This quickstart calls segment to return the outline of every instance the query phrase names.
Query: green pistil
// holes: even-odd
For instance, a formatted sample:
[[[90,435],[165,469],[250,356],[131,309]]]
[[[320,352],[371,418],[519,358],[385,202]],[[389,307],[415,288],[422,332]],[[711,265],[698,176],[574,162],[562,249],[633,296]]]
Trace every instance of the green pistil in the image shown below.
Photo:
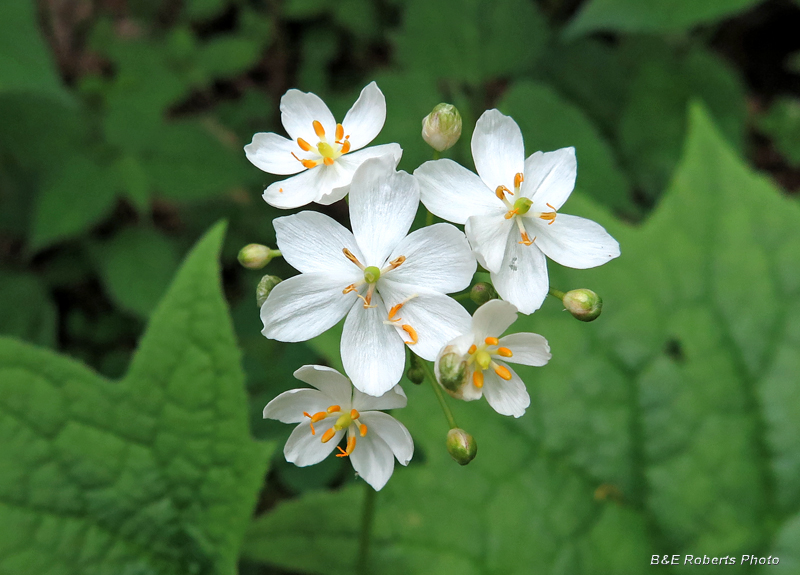
[[[515,201],[514,205],[514,209],[518,215],[522,215],[526,214],[530,209],[532,202],[529,198],[524,197],[520,197]]]
[[[373,284],[377,282],[380,277],[380,269],[375,266],[369,266],[364,269],[364,280],[369,284]]]

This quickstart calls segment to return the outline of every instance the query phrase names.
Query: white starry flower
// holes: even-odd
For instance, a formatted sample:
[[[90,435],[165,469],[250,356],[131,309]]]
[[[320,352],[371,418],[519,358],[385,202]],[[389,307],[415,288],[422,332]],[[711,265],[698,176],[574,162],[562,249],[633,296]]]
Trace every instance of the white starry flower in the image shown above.
[[[257,133],[244,149],[248,160],[264,172],[280,175],[298,175],[272,184],[263,192],[263,199],[272,206],[285,209],[298,207],[314,202],[327,205],[344,198],[348,191],[348,187],[357,168],[367,159],[387,155],[393,158],[395,168],[402,155],[402,150],[398,144],[386,144],[362,149],[376,137],[384,125],[386,114],[385,98],[374,81],[361,90],[360,96],[341,123],[337,123],[326,104],[315,94],[291,89],[282,97],[280,105],[282,123],[291,139],[272,133]]]
[[[411,435],[403,424],[381,410],[398,409],[406,406],[407,399],[399,384],[379,398],[364,394],[353,387],[348,379],[332,368],[307,364],[296,371],[293,376],[317,389],[302,388],[286,391],[268,403],[263,412],[263,417],[297,425],[284,446],[284,454],[287,461],[301,467],[313,465],[322,461],[335,449],[340,450],[336,457],[348,457],[357,473],[376,490],[381,490],[393,473],[395,456],[404,467],[412,459],[414,447]],[[345,449],[338,445],[346,435]]]
[[[405,345],[422,358],[432,361],[442,346],[469,326],[470,316],[456,301],[445,295],[468,287],[477,265],[464,234],[451,224],[438,224],[417,230],[407,235],[419,205],[419,191],[416,179],[407,173],[393,171],[393,159],[384,157],[367,160],[354,176],[349,197],[349,208],[352,233],[328,216],[308,211],[274,220],[278,247],[288,263],[302,273],[281,282],[274,288],[261,308],[262,332],[268,338],[291,342],[308,340],[329,329],[345,317],[340,349],[345,371],[359,390],[378,397],[393,387],[402,376],[405,363]]]
[[[514,304],[522,314],[530,314],[540,307],[549,290],[546,256],[567,267],[583,269],[601,265],[620,255],[618,243],[598,224],[590,220],[557,212],[573,191],[577,168],[574,148],[565,148],[551,152],[537,152],[525,159],[522,135],[515,121],[496,110],[487,110],[478,121],[472,139],[472,152],[478,175],[447,159],[426,162],[413,173],[420,180],[421,200],[431,212],[446,220],[465,225],[466,234],[481,264],[490,272],[494,286],[502,298]]]
[[[499,337],[517,318],[516,308],[510,303],[499,300],[491,300],[476,310],[472,320],[471,329],[449,342],[438,355],[434,367],[436,377],[444,389],[454,397],[468,401],[476,400],[484,396],[493,409],[503,415],[522,416],[531,402],[523,381],[506,362],[532,366],[544,366],[551,357],[548,343],[543,336],[532,333],[517,333]],[[444,368],[443,362],[447,362],[447,370],[458,370],[458,381],[454,381],[451,373],[443,373]]]

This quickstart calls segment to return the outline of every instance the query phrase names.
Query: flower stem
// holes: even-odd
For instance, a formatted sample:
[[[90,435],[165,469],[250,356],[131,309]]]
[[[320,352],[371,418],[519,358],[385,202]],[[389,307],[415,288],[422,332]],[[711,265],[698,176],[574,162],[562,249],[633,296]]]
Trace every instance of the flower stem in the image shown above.
[[[461,293],[451,296],[451,297],[457,301],[465,301],[470,299],[470,291],[469,291]]]
[[[280,250],[276,249],[271,249],[269,250],[270,256],[271,258],[280,257],[282,257],[282,253]]]
[[[430,365],[425,361],[423,360],[419,362],[423,369],[427,378],[430,382],[432,386],[449,425],[450,429],[454,429],[458,427],[451,411],[445,400],[444,394],[438,383],[436,382],[435,377],[431,370]]]
[[[369,548],[370,544],[371,534],[375,511],[375,502],[377,493],[370,485],[365,482],[365,493],[362,510],[361,525],[358,556],[357,560],[356,571],[357,575],[367,575],[368,571]]]
[[[563,300],[565,293],[561,291],[557,290],[553,288],[550,288],[548,294],[555,297],[560,301]]]
[[[437,160],[440,159],[441,155],[441,153],[437,150],[434,149],[433,152],[433,160]]]

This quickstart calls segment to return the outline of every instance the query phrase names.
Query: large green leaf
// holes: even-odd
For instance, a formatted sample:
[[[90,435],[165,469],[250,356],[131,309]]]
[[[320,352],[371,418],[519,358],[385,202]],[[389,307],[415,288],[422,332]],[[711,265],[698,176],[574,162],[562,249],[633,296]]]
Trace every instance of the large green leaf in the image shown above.
[[[706,554],[711,557],[778,554],[797,565],[798,532],[797,511],[800,506],[800,416],[796,376],[800,368],[800,326],[789,310],[800,293],[800,208],[741,162],[701,108],[695,107],[682,162],[660,207],[641,228],[626,228],[578,196],[570,200],[563,210],[598,219],[621,241],[622,257],[600,268],[578,272],[550,264],[553,284],[563,289],[588,285],[605,296],[604,316],[588,326],[572,320],[553,299],[514,326],[514,331],[534,331],[547,336],[554,357],[545,368],[519,368],[533,399],[528,413],[519,420],[500,417],[483,404],[455,404],[457,421],[478,439],[478,457],[464,469],[450,461],[443,444],[446,426],[429,389],[405,384],[410,406],[397,412],[413,434],[420,463],[398,471],[378,497],[372,560],[374,573],[530,573],[532,569],[549,573],[645,573],[653,554]],[[312,494],[284,504],[255,521],[245,542],[244,555],[256,560],[327,574],[352,573],[356,555],[361,494],[354,490]],[[760,573],[758,566],[726,566],[725,573]]]
[[[609,30],[627,32],[677,31],[689,28],[698,24],[711,22],[743,11],[759,2],[760,0],[625,0],[590,0],[571,23],[567,33],[572,36],[596,30]]]
[[[239,355],[219,283],[217,257],[224,231],[219,225],[200,242],[187,259],[151,321],[127,375],[120,382],[109,381],[71,359],[10,339],[0,338],[0,508],[0,572],[17,575],[109,575],[234,574],[240,541],[261,482],[269,450],[250,439]]]

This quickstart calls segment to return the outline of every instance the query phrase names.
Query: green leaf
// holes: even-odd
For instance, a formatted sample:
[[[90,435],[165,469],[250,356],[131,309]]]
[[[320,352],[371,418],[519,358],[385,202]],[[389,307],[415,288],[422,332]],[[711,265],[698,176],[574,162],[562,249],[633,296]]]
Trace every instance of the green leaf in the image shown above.
[[[759,128],[773,139],[774,144],[792,166],[800,166],[800,99],[781,98],[776,101],[765,115],[760,118],[758,124]]]
[[[9,339],[0,339],[0,440],[4,446],[0,454],[0,572],[27,575],[46,572],[53,575],[105,575],[111,573],[165,575],[181,573],[234,575],[242,535],[261,483],[269,449],[251,440],[239,356],[219,281],[218,255],[224,228],[217,225],[190,253],[151,321],[127,375],[120,382],[109,381],[71,359]]]
[[[97,265],[110,296],[120,307],[146,318],[155,308],[169,284],[174,270],[178,266],[179,259],[175,246],[167,238],[153,230],[145,228],[129,228],[118,233],[114,238],[98,247],[96,255]]]
[[[800,209],[763,178],[746,167],[700,106],[692,108],[689,136],[673,184],[656,211],[641,228],[627,228],[578,195],[570,199],[564,210],[601,221],[621,243],[623,256],[598,269],[575,271],[549,263],[552,285],[565,289],[589,285],[605,298],[603,317],[588,325],[572,320],[552,297],[537,313],[520,319],[512,328],[546,335],[554,357],[545,368],[518,368],[533,400],[527,414],[516,421],[493,413],[484,402],[452,403],[458,424],[476,437],[478,457],[464,469],[452,462],[443,447],[446,425],[428,386],[405,385],[409,406],[396,412],[412,433],[416,447],[415,459],[407,469],[400,468],[378,495],[371,562],[374,573],[530,574],[531,568],[548,573],[641,573],[653,554],[706,554],[710,557],[777,554],[796,564],[800,489],[800,423],[796,379],[800,366],[800,325],[789,310],[800,294]],[[342,491],[310,494],[285,503],[254,521],[243,550],[246,557],[288,568],[330,574],[351,573],[355,565],[363,485]],[[762,573],[758,566],[726,566],[726,573]]]
[[[0,331],[3,335],[15,337],[50,348],[55,344],[56,336],[56,308],[42,282],[34,275],[17,273],[6,270],[0,270]]]
[[[266,39],[257,40],[233,36],[226,36],[213,39],[201,45],[197,55],[199,65],[210,80],[217,78],[229,77],[245,71],[256,63],[261,55],[261,49]]]
[[[16,2],[0,2],[0,20],[4,29],[0,37],[0,92],[23,92],[41,94],[64,101],[69,101],[69,96],[63,88],[47,46],[41,37],[36,15],[36,3],[24,1]]]
[[[550,151],[569,146],[575,146],[579,164],[577,188],[585,191],[598,201],[613,209],[629,213],[635,211],[630,196],[630,184],[618,166],[611,148],[592,123],[581,111],[547,86],[527,81],[516,82],[504,96],[497,108],[512,117],[520,125],[524,138],[527,155],[537,151]]]
[[[606,30],[626,32],[659,32],[684,30],[699,24],[709,23],[723,18],[732,16],[757,4],[761,0],[705,0],[701,1],[689,0],[590,0],[572,21],[566,31],[567,35],[574,36],[597,30]]]

